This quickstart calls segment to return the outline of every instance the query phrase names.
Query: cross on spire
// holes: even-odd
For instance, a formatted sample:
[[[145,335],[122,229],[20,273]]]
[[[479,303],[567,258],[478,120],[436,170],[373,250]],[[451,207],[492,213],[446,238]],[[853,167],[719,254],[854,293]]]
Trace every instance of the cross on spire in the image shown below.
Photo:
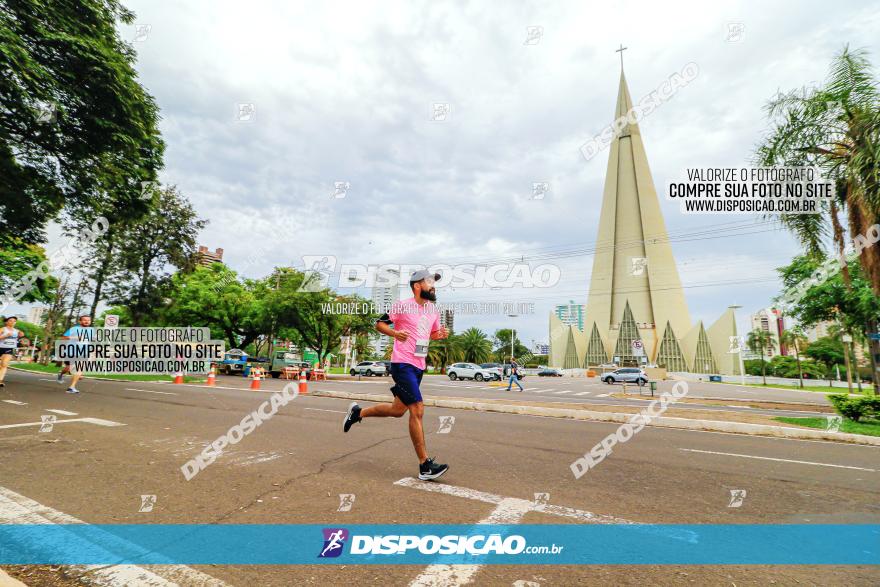
[[[621,69],[622,71],[623,69],[623,51],[628,49],[629,48],[625,47],[621,44],[619,48],[614,51],[620,53]]]

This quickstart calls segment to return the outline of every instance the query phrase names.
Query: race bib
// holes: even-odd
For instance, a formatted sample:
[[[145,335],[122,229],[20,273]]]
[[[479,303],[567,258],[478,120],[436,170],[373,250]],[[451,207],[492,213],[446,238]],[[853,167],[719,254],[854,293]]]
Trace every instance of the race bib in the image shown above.
[[[428,352],[429,342],[429,338],[420,338],[416,340],[414,356],[417,357],[426,357]]]

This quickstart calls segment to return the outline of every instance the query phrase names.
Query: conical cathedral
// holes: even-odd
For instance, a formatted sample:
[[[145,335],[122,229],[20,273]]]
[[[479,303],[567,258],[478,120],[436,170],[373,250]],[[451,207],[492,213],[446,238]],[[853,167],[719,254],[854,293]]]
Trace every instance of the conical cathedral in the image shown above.
[[[578,327],[563,324],[555,314],[550,315],[550,365],[560,368],[584,368],[614,362],[620,365],[655,365],[668,371],[733,374],[739,374],[738,355],[731,353],[731,337],[737,335],[733,311],[729,309],[707,330],[702,322],[692,323],[657,196],[638,124],[629,122],[614,138],[610,145],[600,218],[586,309],[583,333]],[[633,105],[622,68],[614,120],[625,119]]]

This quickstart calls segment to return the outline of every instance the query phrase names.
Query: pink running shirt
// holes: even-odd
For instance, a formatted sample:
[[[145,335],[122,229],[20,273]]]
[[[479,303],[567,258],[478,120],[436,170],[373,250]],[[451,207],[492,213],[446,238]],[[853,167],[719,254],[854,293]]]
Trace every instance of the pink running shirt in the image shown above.
[[[395,339],[391,360],[394,363],[408,363],[422,370],[426,368],[427,345],[431,334],[440,329],[439,315],[434,304],[430,302],[420,305],[412,298],[393,303],[389,316],[396,331],[407,332],[409,336],[404,343]]]

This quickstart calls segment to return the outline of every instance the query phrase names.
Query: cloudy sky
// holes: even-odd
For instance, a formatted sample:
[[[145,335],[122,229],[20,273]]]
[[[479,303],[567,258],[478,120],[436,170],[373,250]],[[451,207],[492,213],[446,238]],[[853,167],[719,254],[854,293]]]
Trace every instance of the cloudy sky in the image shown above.
[[[457,317],[456,331],[474,325],[489,331],[515,323],[525,341],[547,341],[547,312],[567,299],[586,302],[608,151],[587,162],[578,148],[612,120],[619,76],[618,44],[625,44],[624,64],[634,102],[691,61],[699,64],[699,76],[639,124],[693,318],[712,322],[731,302],[745,305],[740,322],[779,292],[774,268],[787,263],[798,249],[791,236],[748,216],[685,216],[665,196],[665,186],[691,166],[735,166],[747,163],[767,124],[761,107],[773,94],[821,81],[833,56],[846,45],[867,48],[877,64],[880,9],[858,2],[618,3],[552,2],[160,2],[128,1],[140,28],[124,26],[120,33],[136,47],[141,81],[161,106],[167,151],[163,182],[177,184],[209,222],[200,242],[225,249],[224,262],[248,277],[264,276],[276,265],[302,266],[302,255],[333,255],[341,263],[422,263],[477,262],[542,253],[561,268],[561,282],[551,289],[440,291],[442,299],[461,301],[535,301],[535,314],[512,320],[504,316]],[[433,104],[450,104],[447,121],[431,120]],[[547,182],[550,190],[542,200],[532,198],[532,183]],[[252,120],[238,121],[239,104],[254,104]],[[337,180],[351,184],[343,199],[332,197]],[[528,27],[542,27],[538,42],[526,42]],[[258,245],[263,251],[256,263],[247,261]]]

